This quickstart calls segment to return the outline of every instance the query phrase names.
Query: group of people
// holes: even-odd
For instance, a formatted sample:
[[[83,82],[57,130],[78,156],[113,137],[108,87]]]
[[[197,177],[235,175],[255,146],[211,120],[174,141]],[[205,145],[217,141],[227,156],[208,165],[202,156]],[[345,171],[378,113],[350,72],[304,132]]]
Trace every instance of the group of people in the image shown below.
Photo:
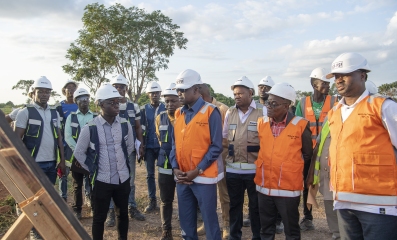
[[[211,96],[209,87],[195,70],[187,69],[178,75],[175,82],[163,90],[157,82],[149,83],[146,91],[151,102],[141,107],[127,99],[128,82],[122,74],[100,87],[95,94],[95,104],[101,109],[98,115],[90,111],[90,93],[72,81],[66,82],[61,92],[67,97],[57,108],[49,106],[48,102],[52,88],[49,79],[42,77],[35,81],[29,94],[33,101],[16,114],[15,132],[20,136],[33,157],[53,184],[59,175],[60,195],[67,200],[67,175],[72,172],[74,191],[73,211],[80,219],[83,200],[83,185],[93,213],[92,232],[93,239],[103,239],[105,222],[109,227],[116,223],[119,239],[127,239],[129,219],[145,220],[145,216],[136,208],[134,183],[136,162],[143,160],[146,166],[149,204],[145,209],[146,213],[157,210],[155,171],[157,165],[162,230],[161,240],[173,239],[171,223],[175,190],[178,198],[179,222],[183,239],[198,239],[197,216],[200,211],[204,224],[198,230],[209,239],[242,239],[242,225],[250,224],[253,239],[274,239],[276,233],[284,232],[286,239],[301,239],[301,231],[314,230],[313,218],[308,200],[318,188],[324,197],[324,204],[327,220],[333,239],[397,239],[397,104],[391,99],[378,95],[367,79],[370,69],[366,59],[358,53],[343,53],[335,59],[329,73],[323,68],[315,68],[309,76],[314,95],[302,98],[296,105],[296,92],[290,83],[274,83],[269,75],[258,83],[259,102],[254,100],[256,88],[247,77],[241,77],[231,87],[236,104],[230,108]],[[248,196],[248,220],[244,220],[243,213],[245,191]],[[221,205],[223,226],[222,232],[217,214],[218,194]],[[335,84],[340,97],[328,95],[331,80]],[[301,221],[298,208],[303,194],[304,217]],[[38,238],[39,234],[33,229],[31,235]],[[295,104],[296,110],[290,111]]]

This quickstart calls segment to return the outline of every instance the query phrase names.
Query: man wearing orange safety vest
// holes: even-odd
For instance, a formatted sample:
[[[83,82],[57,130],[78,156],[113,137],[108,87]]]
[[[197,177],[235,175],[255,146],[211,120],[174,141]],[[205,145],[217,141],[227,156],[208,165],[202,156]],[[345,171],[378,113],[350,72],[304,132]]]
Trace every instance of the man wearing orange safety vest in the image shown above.
[[[321,131],[322,126],[325,118],[328,112],[334,105],[337,99],[333,96],[328,95],[330,87],[330,81],[326,77],[327,71],[323,68],[317,68],[312,71],[310,76],[311,80],[311,84],[313,88],[313,95],[302,98],[300,102],[297,105],[295,115],[306,118],[310,123],[310,129],[312,134],[313,148],[316,144],[317,137]],[[300,225],[302,231],[314,230],[312,211],[307,208],[307,204],[308,189],[305,184],[303,193],[304,207],[304,217],[301,222]],[[304,175],[305,181],[307,176]]]
[[[176,83],[176,88],[178,95],[183,97],[183,107],[178,109],[175,114],[174,135],[174,143],[170,155],[170,159],[174,174],[177,180],[177,189],[179,216],[183,239],[198,239],[197,232],[197,204],[202,213],[207,239],[216,240],[220,240],[221,236],[218,219],[216,211],[217,207],[217,182],[223,178],[223,164],[221,159],[218,160],[222,152],[222,124],[221,115],[217,107],[210,103],[205,102],[201,97],[199,88],[202,83],[200,75],[194,70],[187,69],[178,75]]]
[[[284,227],[286,239],[300,239],[299,214],[298,210],[300,199],[301,190],[303,189],[303,176],[307,174],[313,152],[312,148],[311,133],[309,127],[309,122],[304,118],[297,116],[288,111],[291,103],[295,101],[296,95],[294,88],[289,83],[280,83],[274,85],[269,92],[269,97],[265,104],[267,108],[267,115],[258,119],[258,133],[260,144],[260,148],[256,162],[256,173],[254,181],[258,192],[258,199],[261,229],[261,240],[275,239],[277,216],[278,211],[281,216]]]
[[[397,149],[397,103],[387,98],[370,94],[365,85],[367,74],[370,70],[367,61],[362,55],[355,53],[343,53],[334,60],[328,78],[335,77],[335,83],[339,94],[343,97],[340,101],[328,114],[328,118],[331,137],[329,162],[330,168],[330,186],[334,196],[334,209],[337,210],[340,234],[342,239],[397,239]]]

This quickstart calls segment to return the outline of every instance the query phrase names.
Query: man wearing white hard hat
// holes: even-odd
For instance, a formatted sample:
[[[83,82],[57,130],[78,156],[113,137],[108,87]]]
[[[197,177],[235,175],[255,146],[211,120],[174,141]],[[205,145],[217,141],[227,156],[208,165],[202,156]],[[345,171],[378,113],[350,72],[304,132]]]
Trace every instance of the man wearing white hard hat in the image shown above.
[[[129,155],[134,151],[134,140],[132,128],[126,119],[119,117],[119,109],[121,94],[112,86],[107,84],[102,86],[97,90],[95,98],[96,102],[101,109],[101,114],[91,120],[83,127],[75,148],[75,157],[83,168],[90,172],[92,188],[92,201],[94,214],[92,225],[92,235],[94,240],[98,239],[103,240],[104,226],[111,199],[114,200],[117,223],[118,239],[127,239],[129,219],[128,214],[128,201],[130,190],[130,178]]]
[[[61,123],[59,115],[55,108],[49,106],[48,103],[52,89],[52,84],[44,75],[34,82],[33,86],[34,90],[32,95],[34,104],[29,104],[23,109],[18,112],[15,124],[15,132],[23,141],[28,150],[35,161],[48,177],[52,184],[55,184],[57,175],[57,167],[63,174],[65,171],[65,164],[63,140],[60,129]],[[42,239],[34,229],[31,233],[31,239]]]
[[[225,239],[228,239],[230,234],[230,218],[229,214],[230,206],[230,199],[228,193],[226,182],[226,178],[224,178],[217,183],[220,204],[221,206],[223,225],[222,237]],[[223,125],[224,120],[229,107],[215,99],[211,94],[210,89],[210,85],[204,82],[200,87],[200,93],[202,96],[203,100],[216,106],[220,110]],[[225,162],[228,151],[227,145],[227,141],[225,138],[223,141],[223,145],[222,158],[224,166],[224,175],[226,170]],[[205,227],[203,223],[198,229],[198,235],[205,235]]]
[[[132,127],[134,137],[134,141],[138,140],[139,142],[143,142],[142,130],[140,121],[141,117],[140,110],[139,106],[135,103],[126,98],[126,94],[128,90],[128,82],[126,78],[121,74],[111,80],[111,85],[117,89],[119,93],[122,97],[120,101],[120,109],[119,116],[128,120]],[[145,221],[145,216],[138,210],[135,198],[135,179],[137,151],[141,157],[143,153],[143,144],[140,144],[140,148],[135,150],[129,157],[131,174],[130,175],[130,183],[131,189],[129,199],[129,213],[130,217],[140,221]],[[114,204],[112,200],[110,205],[109,210],[108,218],[106,222],[106,226],[113,227],[115,222]]]
[[[229,212],[230,218],[230,235],[229,239],[242,239],[243,208],[245,191],[247,191],[250,222],[251,222],[252,239],[260,239],[260,225],[258,205],[258,197],[254,181],[256,167],[254,163],[258,156],[259,146],[259,142],[257,128],[257,119],[263,116],[263,105],[253,100],[254,92],[254,85],[245,75],[236,81],[231,87],[234,95],[235,102],[235,106],[230,107],[226,114],[223,126],[223,139],[227,140],[228,149],[228,153],[226,157],[226,181],[230,202],[230,208]]]
[[[199,206],[201,211],[205,227],[207,239],[216,240],[220,240],[221,236],[218,219],[216,211],[217,207],[217,182],[223,178],[223,165],[221,157],[222,149],[222,124],[221,115],[217,107],[210,103],[204,101],[201,96],[199,87],[202,83],[200,75],[194,70],[188,69],[178,74],[176,82],[176,88],[178,95],[183,97],[184,100],[183,107],[178,109],[175,114],[174,135],[174,144],[170,154],[170,159],[174,174],[177,179],[177,189],[179,216],[182,232],[183,239],[198,239],[197,232],[197,206]]]
[[[340,234],[342,239],[396,239],[397,233],[397,162],[397,103],[384,97],[370,94],[364,85],[370,70],[367,60],[361,55],[357,53],[343,53],[334,60],[331,66],[331,73],[326,76],[330,78],[335,77],[335,84],[339,94],[343,97],[338,104],[328,114],[328,118],[331,137],[329,162],[330,168],[330,185],[334,198],[334,209],[337,210]]]
[[[98,115],[89,110],[90,94],[85,88],[79,88],[74,91],[73,98],[78,107],[77,111],[70,113],[66,120],[64,129],[65,135],[66,146],[65,151],[65,157],[71,164],[71,168],[73,180],[73,197],[74,201],[72,207],[77,218],[81,220],[82,216],[81,213],[83,201],[82,188],[84,182],[85,190],[86,201],[88,201],[87,205],[92,206],[91,201],[91,187],[89,179],[89,172],[82,168],[78,162],[74,157],[74,152],[76,145],[78,139],[82,128],[92,119]]]
[[[158,115],[162,112],[166,110],[164,104],[160,102],[161,90],[162,92],[161,86],[156,82],[150,82],[147,86],[146,91],[151,102],[141,107],[141,124],[143,132],[144,158],[147,174],[148,195],[150,200],[149,204],[144,211],[148,213],[158,210],[156,194],[155,171],[155,163],[158,157],[160,146],[156,133],[155,124],[155,120]]]
[[[68,79],[64,84],[62,88],[62,94],[67,98],[64,100],[62,100],[56,108],[60,116],[61,122],[61,132],[64,139],[65,140],[64,134],[65,124],[67,118],[71,112],[75,112],[78,108],[77,104],[73,101],[73,95],[78,86],[76,82]],[[68,197],[67,190],[68,186],[67,181],[70,169],[71,162],[68,161],[72,159],[66,158],[66,171],[63,176],[59,180],[59,193],[64,200],[67,201],[67,195]],[[64,147],[67,148],[66,142],[64,140]]]
[[[161,96],[164,97],[165,106],[167,110],[160,113],[156,118],[155,127],[156,125],[156,133],[159,140],[160,148],[157,164],[158,168],[158,182],[160,193],[160,198],[161,202],[160,209],[160,213],[162,225],[162,233],[161,240],[172,240],[172,224],[171,224],[173,209],[173,203],[175,192],[176,182],[175,182],[171,164],[169,158],[173,143],[172,139],[173,133],[173,127],[175,120],[175,112],[180,106],[180,102],[175,87],[175,83],[173,83],[163,91]]]
[[[328,95],[330,87],[330,80],[326,78],[327,72],[324,68],[318,67],[313,70],[310,75],[310,81],[313,88],[313,95],[309,96],[303,97],[297,105],[295,115],[302,117],[310,121],[310,129],[312,134],[313,148],[316,144],[317,137],[321,131],[322,126],[325,118],[328,112],[334,105],[337,100],[335,96]],[[312,210],[307,208],[308,187],[307,189],[306,184],[303,192],[304,210],[304,217],[301,221],[300,226],[302,231],[314,230]],[[304,176],[306,180],[307,176]]]
[[[265,76],[263,79],[262,78],[258,84],[258,88],[259,102],[263,105],[268,98],[268,93],[274,85],[275,84],[271,77],[272,76]]]
[[[255,163],[256,167],[255,183],[258,194],[259,209],[261,229],[261,240],[275,239],[277,212],[281,215],[286,239],[300,239],[301,236],[299,224],[299,209],[300,195],[303,188],[303,176],[307,174],[313,152],[312,147],[311,135],[309,122],[304,118],[294,115],[288,111],[290,104],[294,102],[296,97],[295,89],[289,83],[278,83],[273,86],[269,93],[269,97],[265,105],[268,109],[267,116],[258,119],[258,128],[260,147],[258,157]]]

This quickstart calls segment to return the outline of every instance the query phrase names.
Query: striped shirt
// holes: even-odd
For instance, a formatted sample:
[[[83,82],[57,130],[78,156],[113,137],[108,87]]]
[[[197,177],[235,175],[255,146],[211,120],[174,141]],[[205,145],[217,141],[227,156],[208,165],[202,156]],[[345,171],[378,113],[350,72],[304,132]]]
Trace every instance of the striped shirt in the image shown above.
[[[117,116],[112,124],[110,124],[100,115],[92,120],[97,127],[99,142],[99,158],[97,180],[106,183],[117,184],[125,182],[130,176],[129,172],[121,145],[122,139],[121,118]],[[87,124],[82,130],[77,143],[74,154],[76,158],[84,169],[88,170],[88,167],[84,163],[86,159],[86,152],[90,144],[90,134],[89,127]],[[128,138],[126,141],[128,155],[130,155],[134,149],[134,140],[131,125],[127,123],[128,127]]]
[[[270,119],[271,129],[274,137],[278,137],[285,128],[286,126],[287,115],[288,115],[287,113],[283,121],[279,122],[275,122],[271,117]]]

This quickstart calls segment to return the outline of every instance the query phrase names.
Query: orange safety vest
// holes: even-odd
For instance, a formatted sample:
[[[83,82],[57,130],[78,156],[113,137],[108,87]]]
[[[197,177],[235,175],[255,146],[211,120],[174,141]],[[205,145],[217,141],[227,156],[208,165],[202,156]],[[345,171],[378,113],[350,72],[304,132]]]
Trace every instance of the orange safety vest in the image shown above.
[[[260,144],[260,149],[257,160],[255,161],[256,167],[256,174],[254,180],[257,191],[263,194],[272,196],[295,197],[300,196],[300,193],[303,188],[303,177],[304,161],[302,157],[302,135],[307,125],[308,121],[301,117],[295,116],[288,124],[278,137],[274,137],[272,133],[269,118],[266,116],[258,119],[258,129]]]
[[[318,120],[317,121],[312,106],[311,97],[309,96],[305,97],[301,99],[300,104],[301,102],[301,110],[303,117],[307,119],[310,123],[310,129],[312,133],[312,135],[313,149],[316,145],[316,141],[317,137],[321,131],[324,120],[328,113],[332,108],[336,102],[337,98],[334,96],[327,95],[327,97],[326,97]]]
[[[389,135],[382,122],[381,114],[384,97],[368,96],[357,104],[350,116],[343,123],[342,121],[340,105],[335,106],[329,113],[328,117],[331,136],[331,142],[329,150],[330,154],[329,163],[331,171],[331,188],[334,192],[334,200],[366,204],[381,205],[397,205],[397,173],[396,154]]]
[[[176,157],[180,170],[184,172],[196,169],[198,165],[206,154],[211,143],[209,123],[209,119],[211,114],[215,108],[215,105],[206,102],[204,106],[199,111],[187,125],[185,122],[185,114],[180,112],[180,107],[175,113],[174,135],[175,139]],[[223,161],[218,159],[217,159],[197,177],[193,181],[198,183],[209,184],[214,184],[223,178]]]

